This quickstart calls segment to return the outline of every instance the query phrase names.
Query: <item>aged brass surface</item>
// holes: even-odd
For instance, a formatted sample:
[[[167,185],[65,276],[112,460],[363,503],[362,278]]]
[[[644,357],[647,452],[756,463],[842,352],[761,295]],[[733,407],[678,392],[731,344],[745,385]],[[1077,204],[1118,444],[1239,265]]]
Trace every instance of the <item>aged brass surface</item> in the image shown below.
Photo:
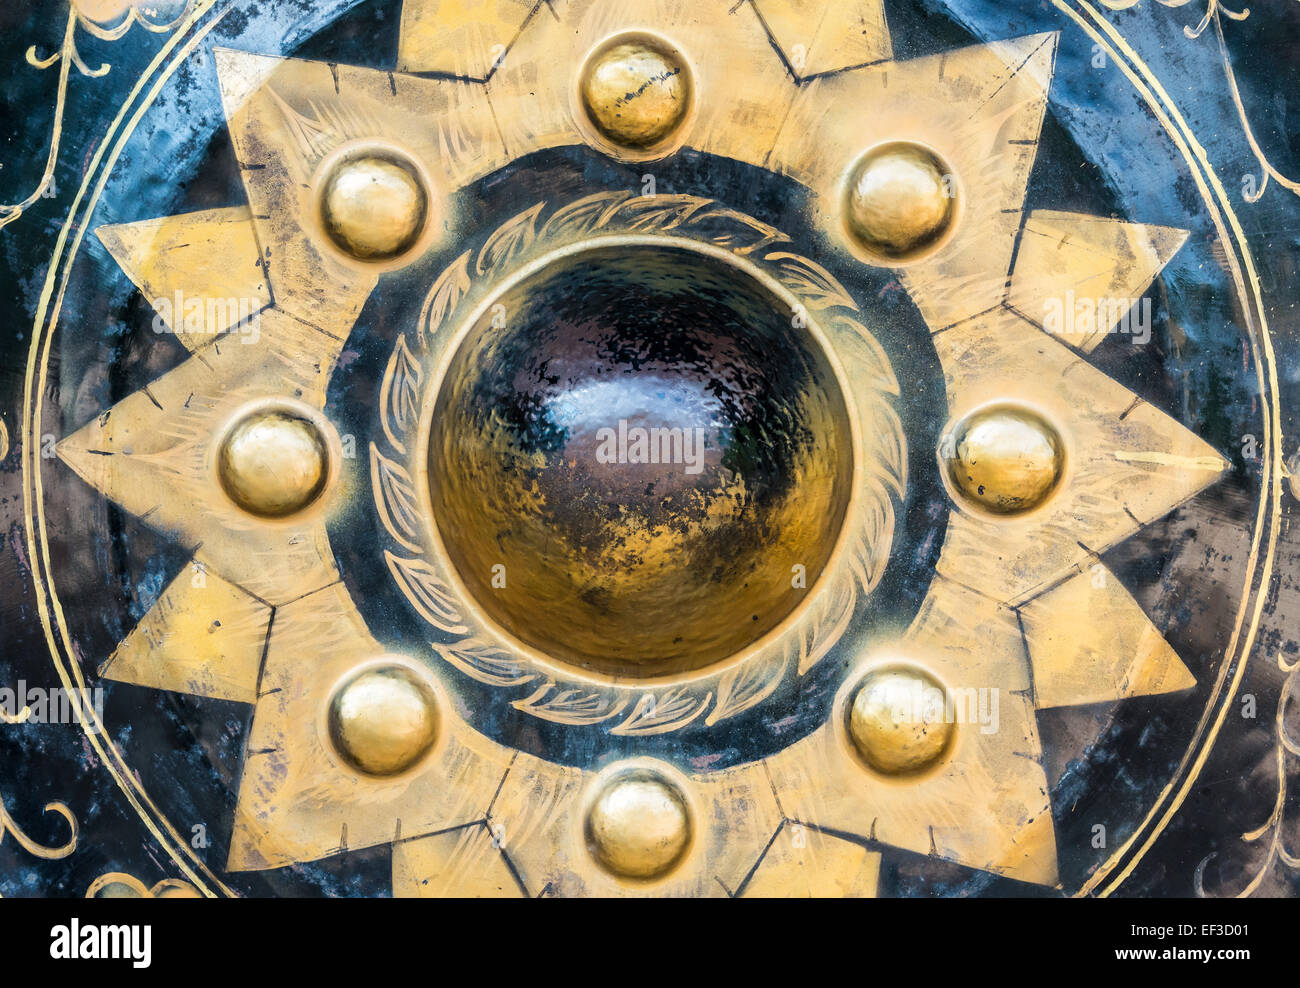
[[[1155,278],[1185,243],[1189,234],[1185,230],[1050,210],[1034,210],[1027,218],[1006,304],[1032,322],[1089,354],[1099,346],[1115,328],[1108,319],[1070,319],[1067,325],[1051,325],[1047,314],[1064,309],[1072,291],[1074,299],[1136,299],[1146,294]]]
[[[871,148],[854,167],[846,193],[845,218],[851,234],[862,248],[884,263],[912,261],[936,248],[949,232],[956,216],[958,203],[956,181],[947,165],[930,149],[914,143],[894,142]]]
[[[677,864],[690,843],[692,826],[685,804],[673,784],[650,772],[632,772],[613,777],[604,785],[588,814],[586,833],[592,852],[602,865],[617,876],[633,879],[648,880],[663,876]]]
[[[329,704],[329,732],[335,748],[344,759],[359,770],[372,776],[391,776],[406,771],[428,752],[437,739],[438,719],[436,703],[430,691],[415,679],[407,668],[397,665],[367,669],[340,686]]]
[[[849,712],[849,733],[858,752],[870,767],[888,775],[904,775],[925,770],[936,763],[950,744],[957,727],[945,718],[944,703],[946,692],[934,678],[922,670],[904,667],[888,667],[868,672],[857,687]]]
[[[457,572],[480,605],[509,632],[552,658],[609,674],[642,676],[699,669],[723,659],[768,633],[805,600],[836,544],[850,495],[853,469],[851,426],[837,376],[811,333],[793,327],[789,307],[744,267],[679,247],[641,247],[587,249],[565,256],[490,299],[452,360],[432,415],[428,480],[437,527]],[[807,571],[802,588],[790,578],[795,565]]]
[[[218,474],[224,490],[235,503],[250,513],[271,518],[293,514],[311,504],[323,490],[328,476],[327,452],[324,440],[313,423],[295,415],[272,409],[254,411],[239,421],[222,440],[219,453]]]
[[[680,54],[663,40],[647,36],[616,37],[594,51],[581,71],[580,94],[582,105],[592,123],[603,136],[617,145],[644,150],[651,149],[665,141],[680,125],[688,112],[693,93],[689,68]]]
[[[427,207],[427,195],[413,171],[395,161],[373,156],[363,156],[339,161],[327,177],[322,194],[322,214],[326,229],[338,246],[359,259],[390,259],[406,251],[418,238],[424,225]]]
[[[978,410],[959,422],[947,442],[952,448],[944,460],[950,481],[963,498],[980,508],[999,515],[1017,514],[1039,507],[1058,486],[1065,470],[1067,453],[1062,439],[1052,425],[1032,410],[1014,405],[1000,404]]]
[[[729,894],[738,889],[875,892],[882,845],[1047,886],[1060,880],[1038,711],[1190,689],[1197,680],[1099,556],[1216,481],[1228,464],[1210,444],[1084,359],[1109,326],[1061,342],[1042,330],[1043,303],[1076,287],[1142,294],[1187,237],[1182,230],[1024,205],[1058,40],[1049,33],[890,62],[881,10],[834,16],[882,28],[870,38],[837,39],[833,17],[817,30],[808,79],[782,65],[809,0],[724,4],[556,1],[527,23],[527,9],[405,5],[400,65],[419,76],[219,49],[216,72],[249,204],[98,228],[103,244],[150,299],[197,287],[262,305],[258,348],[206,339],[238,323],[196,326],[158,310],[192,356],[63,439],[59,457],[104,496],[193,550],[207,582],[177,576],[102,667],[105,678],[255,705],[226,867],[263,870],[392,841],[394,893],[541,894]],[[942,378],[932,423],[957,422],[928,478],[944,473],[960,507],[933,530],[935,569],[911,624],[872,631],[918,667],[863,665],[873,640],[859,626],[887,566],[909,488],[908,440],[894,403],[912,384],[900,354],[873,339],[853,282],[828,266],[894,266]],[[525,189],[513,215],[484,231],[467,190],[527,156],[572,151],[640,162],[681,149],[771,172],[809,196],[803,243],[727,202],[671,191]],[[527,751],[534,732],[603,731],[634,748],[688,728],[705,733],[747,711],[775,720],[777,691],[832,666],[833,714],[777,751],[715,771],[708,760],[611,774]],[[439,255],[418,320],[383,328],[393,346],[365,399],[378,425],[354,464],[341,461],[330,384],[380,274],[419,259]],[[385,543],[371,548],[420,625],[390,664],[339,558],[330,527],[351,512]],[[913,682],[1000,689],[1003,721],[997,732],[892,716]],[[481,731],[464,696],[526,726],[506,741]],[[458,70],[442,29],[472,42],[473,79]],[[267,408],[240,420],[249,402],[301,401],[320,422]],[[347,148],[407,147],[410,162]],[[1071,632],[1097,613],[1105,626]]]

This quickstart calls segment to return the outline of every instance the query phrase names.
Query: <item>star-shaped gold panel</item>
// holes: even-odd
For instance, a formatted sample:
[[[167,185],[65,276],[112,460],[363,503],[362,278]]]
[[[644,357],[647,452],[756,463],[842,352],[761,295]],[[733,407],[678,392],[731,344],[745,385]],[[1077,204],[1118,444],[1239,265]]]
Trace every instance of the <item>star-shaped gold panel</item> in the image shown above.
[[[100,239],[150,300],[209,297],[253,300],[243,313],[189,322],[175,308],[158,314],[192,353],[184,362],[61,441],[60,458],[108,499],[193,551],[195,571],[180,574],[102,668],[106,678],[254,704],[229,861],[231,870],[268,868],[392,842],[394,893],[402,895],[871,895],[877,889],[881,846],[889,846],[1051,887],[1059,881],[1051,810],[1035,711],[1186,689],[1190,674],[1099,555],[1214,483],[1227,464],[1214,449],[1087,361],[1111,326],[1098,323],[1063,343],[1045,330],[1044,304],[1068,294],[1140,296],[1183,242],[1185,232],[1107,218],[1023,210],[1053,73],[1056,35],[1032,35],[896,62],[879,3],[550,0],[546,3],[407,3],[395,72],[219,50],[219,84],[249,204],[99,229]],[[357,503],[367,481],[326,416],[326,387],[352,325],[382,275],[463,234],[457,191],[536,150],[583,145],[640,169],[682,149],[730,158],[789,177],[810,191],[810,221],[841,260],[893,267],[930,330],[947,389],[950,435],[988,406],[1014,401],[1040,441],[1061,453],[1051,492],[1027,511],[989,512],[952,472],[952,515],[932,585],[912,624],[893,639],[863,638],[847,620],[835,631],[848,664],[827,723],[775,755],[713,773],[635,757],[593,771],[549,762],[482,737],[468,723],[447,666],[421,655],[388,656],[341,583],[325,524]],[[249,516],[220,488],[218,460],[233,422],[260,403],[291,408],[319,431],[329,470],[311,506],[283,518]],[[854,718],[862,682],[901,662],[951,690],[995,691],[999,724],[963,723],[918,772],[882,772]],[[378,263],[351,257],[327,231],[321,188],[335,165],[358,155],[397,154],[428,215],[406,254]],[[854,217],[875,148],[902,143],[934,167],[946,225],[923,252],[884,258],[865,247]],[[649,38],[673,68],[645,82],[665,88],[674,126],[659,143],[621,146],[583,97],[584,71],[611,39]],[[419,694],[431,739],[402,772],[359,771],[375,754],[351,731],[345,686],[379,665],[399,705]],[[650,799],[671,855],[657,863],[617,814],[632,799]],[[764,255],[784,247],[776,235],[760,245]],[[898,387],[886,360],[877,380]],[[958,454],[937,450],[939,471]]]

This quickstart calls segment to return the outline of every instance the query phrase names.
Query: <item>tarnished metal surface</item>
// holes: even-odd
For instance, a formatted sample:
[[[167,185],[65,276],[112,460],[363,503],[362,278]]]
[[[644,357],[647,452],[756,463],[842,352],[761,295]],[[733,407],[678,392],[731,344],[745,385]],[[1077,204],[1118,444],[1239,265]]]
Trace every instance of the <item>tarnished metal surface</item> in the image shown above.
[[[4,652],[0,662],[0,895],[907,896],[1292,895],[1296,579],[1296,243],[1300,206],[1285,100],[1297,87],[1300,20],[1291,9],[1230,11],[1218,4],[630,0],[100,3],[76,0],[62,13],[6,8],[5,277],[20,311],[6,338],[0,424]]]

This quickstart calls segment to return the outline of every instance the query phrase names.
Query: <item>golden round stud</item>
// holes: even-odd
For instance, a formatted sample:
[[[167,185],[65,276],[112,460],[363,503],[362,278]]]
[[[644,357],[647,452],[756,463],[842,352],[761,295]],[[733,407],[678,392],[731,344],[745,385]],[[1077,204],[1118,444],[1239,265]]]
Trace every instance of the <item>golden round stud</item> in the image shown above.
[[[845,198],[845,219],[850,234],[859,247],[881,263],[904,263],[918,259],[940,246],[953,225],[957,209],[957,186],[951,170],[934,152],[922,145],[906,142],[891,142],[871,149],[857,162],[850,175]]]
[[[692,826],[686,803],[675,785],[657,772],[639,771],[616,775],[606,783],[589,811],[586,829],[588,844],[597,861],[607,870],[620,878],[647,881],[665,876],[680,862],[691,840]]]
[[[193,884],[179,879],[167,879],[159,882],[150,890],[150,894],[156,898],[200,898],[204,897]]]
[[[922,772],[939,761],[952,742],[956,727],[946,716],[946,691],[932,676],[920,670],[908,668],[886,668],[868,672],[855,689],[848,714],[848,732],[854,746],[865,763],[882,774],[901,776]]]
[[[379,777],[399,775],[412,767],[433,747],[438,735],[439,719],[436,701],[430,688],[405,666],[393,664],[370,668],[352,677],[336,691],[330,702],[328,721],[329,736],[335,749],[348,764],[363,774]]]
[[[321,212],[326,231],[338,247],[355,258],[370,261],[383,261],[397,257],[411,248],[423,231],[428,207],[428,196],[415,168],[375,154],[342,160],[327,174],[322,191]]]
[[[632,150],[650,150],[667,141],[681,125],[687,114],[693,94],[691,78],[683,56],[667,43],[657,38],[624,36],[605,43],[589,56],[580,75],[580,96],[583,108],[592,124],[603,137],[615,145]]]
[[[284,410],[267,409],[254,412],[239,420],[221,442],[218,457],[218,475],[224,491],[239,507],[260,517],[276,518],[294,514],[314,502],[325,486],[328,473],[328,454],[325,441],[316,423]]]
[[[1011,515],[1026,512],[1043,504],[1057,488],[1065,469],[1066,453],[1063,441],[1055,428],[1035,412],[1015,405],[997,405],[978,410],[959,423],[943,443],[948,475],[953,488],[970,504],[997,515]]]
[[[85,898],[148,898],[151,894],[140,880],[129,874],[113,872],[104,874],[95,879],[87,890]]]

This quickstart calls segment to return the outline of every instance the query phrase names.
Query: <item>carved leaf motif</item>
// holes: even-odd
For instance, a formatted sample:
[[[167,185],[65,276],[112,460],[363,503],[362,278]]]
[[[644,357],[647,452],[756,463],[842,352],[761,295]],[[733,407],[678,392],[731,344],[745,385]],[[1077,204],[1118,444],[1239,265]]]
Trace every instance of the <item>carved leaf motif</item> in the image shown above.
[[[715,707],[704,723],[710,726],[720,721],[734,716],[758,704],[770,696],[783,679],[789,659],[766,654],[739,665],[722,676],[719,682]]]
[[[837,352],[844,362],[853,366],[853,377],[862,376],[877,388],[895,396],[900,395],[900,388],[887,355],[877,340],[858,321],[843,317],[836,317],[826,325],[834,337]]]
[[[405,336],[401,334],[390,358],[381,387],[380,404],[382,423],[385,434],[398,453],[406,453],[405,440],[418,419],[422,374],[421,368],[406,345]]]
[[[385,559],[399,587],[420,615],[433,626],[450,634],[464,634],[470,629],[464,624],[454,597],[446,583],[441,580],[424,559],[406,559],[385,550]]]
[[[888,561],[894,523],[893,503],[886,493],[875,484],[875,496],[863,497],[863,514],[861,524],[851,537],[846,558],[859,587],[867,594],[874,590],[882,577]]]
[[[394,539],[413,552],[419,552],[420,514],[414,484],[405,467],[381,454],[373,442],[370,447],[371,457],[371,478],[381,521],[388,532]]]
[[[482,276],[498,266],[506,263],[532,246],[536,238],[536,220],[545,206],[545,202],[540,202],[507,221],[491,235],[480,250],[476,266],[477,273]]]
[[[548,681],[527,697],[511,702],[515,708],[549,721],[571,725],[591,725],[611,718],[619,714],[626,706],[627,700],[613,695],[589,692],[571,688],[557,689],[556,683]]]
[[[611,734],[640,736],[666,733],[679,729],[694,719],[708,707],[713,693],[706,693],[702,699],[692,695],[686,688],[677,688],[658,698],[653,692],[644,694],[626,719],[611,730]]]
[[[712,200],[690,195],[656,195],[631,197],[618,208],[618,217],[628,228],[645,231],[665,231],[673,229],[692,217],[698,211],[712,204]]]
[[[892,404],[882,398],[869,402],[864,411],[864,438],[874,468],[874,477],[891,490],[901,499],[904,495],[907,481],[907,463],[906,442],[901,422]]]
[[[445,270],[431,288],[426,298],[419,321],[419,335],[421,343],[429,336],[433,336],[441,329],[451,312],[456,308],[471,285],[468,267],[470,252],[465,252]]]
[[[777,252],[766,255],[765,260],[776,265],[778,279],[797,296],[809,303],[810,307],[820,309],[841,306],[857,312],[858,306],[839,282],[824,268],[809,259],[788,252]]]
[[[521,685],[536,678],[536,674],[528,671],[524,665],[500,647],[477,639],[467,639],[451,644],[431,643],[431,647],[443,659],[472,678],[489,685],[504,687]]]
[[[604,225],[619,205],[631,197],[632,193],[625,191],[594,194],[575,201],[556,210],[545,224],[541,235],[545,240],[558,239],[584,235]]]
[[[743,213],[729,208],[716,208],[690,218],[690,227],[701,231],[708,242],[743,256],[777,243],[789,242],[789,237],[775,228]]]
[[[821,592],[809,612],[809,619],[792,633],[786,644],[787,657],[795,660],[798,674],[803,675],[824,657],[845,632],[852,618],[857,598],[856,589],[853,578],[837,578]]]

